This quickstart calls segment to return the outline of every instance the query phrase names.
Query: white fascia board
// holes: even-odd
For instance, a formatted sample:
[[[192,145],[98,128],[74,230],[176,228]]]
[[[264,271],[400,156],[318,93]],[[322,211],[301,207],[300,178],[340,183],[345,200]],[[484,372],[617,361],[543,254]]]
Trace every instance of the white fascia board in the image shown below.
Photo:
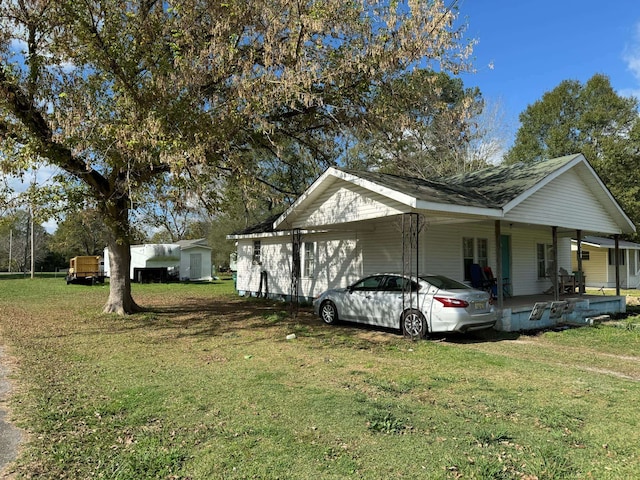
[[[497,209],[482,207],[465,206],[449,204],[444,204],[419,200],[416,205],[416,210],[425,210],[446,213],[459,214],[494,218],[499,219],[504,216],[502,209]]]
[[[602,243],[589,242],[582,240],[580,245],[587,246],[597,248],[601,248],[612,249],[615,245],[615,241],[610,239],[606,239],[610,242]],[[619,241],[619,250],[640,250],[640,245],[633,242]],[[571,239],[572,243],[577,244],[577,239]]]
[[[581,243],[582,246],[588,246],[596,248],[602,248],[602,245],[597,243],[589,242],[582,240]],[[577,245],[577,240],[575,239],[571,239],[571,242]]]
[[[257,239],[259,239],[285,237],[292,235],[290,230],[280,230],[278,231],[257,233],[241,234],[237,234],[227,235],[225,239],[229,240]],[[303,235],[318,233],[323,233],[326,231],[324,230],[319,231],[315,230],[302,230],[299,232]]]
[[[532,195],[564,173],[572,168],[577,164],[581,162],[587,163],[585,158],[582,154],[578,154],[575,158],[551,174],[547,176],[540,182],[524,192],[514,199],[506,204],[503,208],[504,214],[506,214],[511,210],[520,204]]]

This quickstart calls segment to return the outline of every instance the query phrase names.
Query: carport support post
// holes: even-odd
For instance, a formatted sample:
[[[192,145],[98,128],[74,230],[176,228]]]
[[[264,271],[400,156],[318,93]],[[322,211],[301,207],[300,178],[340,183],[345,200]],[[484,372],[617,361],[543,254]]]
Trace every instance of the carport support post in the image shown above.
[[[552,273],[552,281],[553,285],[554,293],[553,297],[555,302],[559,300],[559,293],[558,270],[558,237],[557,232],[558,228],[554,225],[552,228],[552,248],[553,252],[552,265],[553,272]]]
[[[615,265],[615,272],[616,292],[616,296],[620,296],[620,276],[619,253],[619,234],[615,234],[614,237],[615,247],[614,245]]]
[[[495,225],[496,258],[497,301],[497,305],[499,309],[503,308],[504,297],[503,288],[502,258],[501,233],[501,224],[500,220],[496,220],[494,225]]]

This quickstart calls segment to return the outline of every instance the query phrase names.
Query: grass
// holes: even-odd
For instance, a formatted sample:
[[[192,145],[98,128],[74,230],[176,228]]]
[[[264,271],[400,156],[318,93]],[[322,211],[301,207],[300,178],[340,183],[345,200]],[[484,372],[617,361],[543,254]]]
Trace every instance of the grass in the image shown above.
[[[326,327],[305,308],[293,319],[285,304],[236,297],[229,279],[210,284],[134,285],[134,297],[149,310],[126,318],[100,314],[109,287],[68,285],[60,278],[0,279],[0,333],[16,362],[14,376],[18,386],[10,402],[13,416],[29,437],[11,471],[18,478],[201,479],[232,478],[469,478],[474,479],[639,478],[640,404],[640,330],[624,327],[640,321],[639,316],[611,325],[527,335],[454,336],[413,343],[395,333],[346,325]]]

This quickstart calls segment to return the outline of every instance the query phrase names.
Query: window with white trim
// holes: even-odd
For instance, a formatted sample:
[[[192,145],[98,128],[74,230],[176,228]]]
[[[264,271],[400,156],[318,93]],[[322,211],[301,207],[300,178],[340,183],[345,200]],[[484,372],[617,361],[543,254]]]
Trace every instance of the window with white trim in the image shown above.
[[[262,263],[261,252],[261,243],[259,240],[255,240],[253,246],[253,250],[252,263],[255,265],[259,265]]]
[[[315,268],[316,248],[316,242],[304,242],[303,252],[303,277],[313,277]]]
[[[608,264],[611,266],[615,265],[615,249],[608,249]],[[618,252],[618,256],[619,260],[618,265],[620,266],[625,265],[625,250],[619,248]]]
[[[479,264],[482,268],[488,266],[488,240],[485,238],[481,238],[463,237],[463,256],[464,278],[467,282],[471,280],[471,265],[475,263]]]
[[[553,269],[553,245],[547,244],[538,243],[536,247],[537,261],[537,275],[539,279],[546,278],[550,275]]]

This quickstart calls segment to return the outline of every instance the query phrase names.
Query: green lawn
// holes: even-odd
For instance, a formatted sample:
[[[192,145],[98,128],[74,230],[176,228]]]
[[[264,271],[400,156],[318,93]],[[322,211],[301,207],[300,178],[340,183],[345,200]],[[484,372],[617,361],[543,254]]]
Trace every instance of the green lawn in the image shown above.
[[[18,385],[10,402],[15,420],[28,432],[28,440],[12,470],[17,478],[200,479],[266,478],[327,479],[351,478],[382,479],[396,478],[533,479],[571,478],[600,479],[640,478],[640,329],[633,328],[639,317],[609,325],[529,335],[516,334],[442,337],[414,343],[392,332],[349,326],[325,326],[304,308],[292,319],[285,304],[238,298],[229,279],[210,284],[134,285],[134,297],[150,311],[125,318],[100,314],[109,286],[66,285],[62,278],[0,279],[0,334],[16,361],[14,376]]]

